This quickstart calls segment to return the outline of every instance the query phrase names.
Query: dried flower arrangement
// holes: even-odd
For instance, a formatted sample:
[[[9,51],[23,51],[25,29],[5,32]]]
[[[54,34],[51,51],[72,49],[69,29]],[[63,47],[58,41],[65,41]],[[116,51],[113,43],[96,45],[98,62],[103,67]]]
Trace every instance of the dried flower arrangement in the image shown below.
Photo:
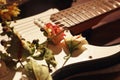
[[[49,44],[56,45],[62,44],[63,45],[59,47],[62,47],[67,54],[66,58],[65,56],[66,61],[75,53],[77,49],[79,53],[80,54],[86,49],[82,47],[83,44],[87,44],[87,41],[80,35],[74,36],[70,35],[68,39],[68,36],[63,32],[67,30],[51,23],[48,23],[41,27],[41,31],[42,31],[45,37],[47,37],[46,41],[42,43],[39,42],[39,39],[35,40],[31,41],[33,42],[28,41],[21,37],[21,35],[16,31],[15,31],[14,27],[11,27],[11,21],[13,21],[20,13],[20,9],[16,6],[18,6],[17,3],[9,4],[7,4],[6,0],[0,0],[0,15],[2,30],[1,36],[3,36],[7,35],[8,39],[7,41],[5,40],[1,40],[1,44],[4,48],[5,51],[0,51],[0,60],[4,61],[7,67],[12,70],[17,71],[21,71],[28,77],[23,77],[30,80],[52,80],[50,73],[52,71],[51,66],[54,68],[58,65],[57,64],[54,53],[55,54],[53,50],[49,48]],[[46,62],[47,66],[46,66],[43,64],[39,64],[40,62],[38,61],[42,61],[44,60]],[[64,62],[63,66],[65,64]],[[17,65],[20,64],[19,66]],[[81,39],[82,37],[82,41]],[[25,61],[25,65],[24,63]]]

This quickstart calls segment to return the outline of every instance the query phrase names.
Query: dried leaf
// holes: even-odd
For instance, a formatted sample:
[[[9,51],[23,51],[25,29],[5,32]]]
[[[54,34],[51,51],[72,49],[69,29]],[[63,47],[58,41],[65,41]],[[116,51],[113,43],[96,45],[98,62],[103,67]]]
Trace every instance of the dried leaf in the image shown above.
[[[29,77],[32,77],[33,80],[52,80],[52,78],[50,74],[49,73],[48,67],[38,64],[35,60],[30,60],[26,66],[25,64],[25,68]]]

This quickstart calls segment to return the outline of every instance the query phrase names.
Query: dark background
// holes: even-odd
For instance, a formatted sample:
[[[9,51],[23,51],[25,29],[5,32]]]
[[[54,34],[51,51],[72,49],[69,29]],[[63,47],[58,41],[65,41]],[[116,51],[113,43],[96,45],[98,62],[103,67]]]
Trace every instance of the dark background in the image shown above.
[[[42,12],[47,10],[51,8],[56,8],[60,10],[66,9],[66,8],[70,7],[73,1],[74,0],[26,0],[21,6],[20,4],[21,14],[21,18],[22,18],[34,15]]]

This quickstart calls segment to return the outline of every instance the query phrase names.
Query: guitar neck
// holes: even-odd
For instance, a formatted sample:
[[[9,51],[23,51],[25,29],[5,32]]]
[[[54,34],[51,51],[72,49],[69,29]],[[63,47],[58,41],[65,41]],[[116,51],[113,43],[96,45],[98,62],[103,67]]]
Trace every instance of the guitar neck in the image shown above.
[[[89,23],[93,21],[94,22],[95,21],[96,23],[96,20],[100,21],[98,20],[100,19],[94,19],[100,17],[106,14],[107,13],[109,13],[118,9],[119,9],[120,5],[120,0],[89,0],[89,1],[82,4],[76,5],[67,9],[61,11],[50,16],[52,17],[50,18],[52,21],[54,23],[58,25],[63,27],[67,27],[71,30],[73,31],[74,30],[78,30],[78,26],[77,28],[73,26],[79,25],[77,24],[82,24],[83,27],[83,22],[85,22],[89,21]],[[90,24],[92,26],[88,26],[87,24],[86,28],[84,25],[84,29],[82,26],[81,28],[79,27],[80,30],[78,31],[81,32],[92,27],[93,23],[92,25]],[[90,21],[91,19],[92,21]]]

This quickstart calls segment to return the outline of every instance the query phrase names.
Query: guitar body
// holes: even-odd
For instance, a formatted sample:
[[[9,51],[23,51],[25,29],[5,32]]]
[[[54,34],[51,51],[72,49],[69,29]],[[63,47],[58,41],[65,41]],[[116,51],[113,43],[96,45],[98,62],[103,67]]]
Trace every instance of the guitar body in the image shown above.
[[[71,64],[63,67],[59,69],[54,73],[52,74],[53,80],[119,80],[120,78],[119,74],[120,72],[120,67],[119,63],[120,59],[119,60],[120,54],[120,52],[119,52],[115,55],[114,55],[107,57],[97,59],[88,61],[84,61]]]

